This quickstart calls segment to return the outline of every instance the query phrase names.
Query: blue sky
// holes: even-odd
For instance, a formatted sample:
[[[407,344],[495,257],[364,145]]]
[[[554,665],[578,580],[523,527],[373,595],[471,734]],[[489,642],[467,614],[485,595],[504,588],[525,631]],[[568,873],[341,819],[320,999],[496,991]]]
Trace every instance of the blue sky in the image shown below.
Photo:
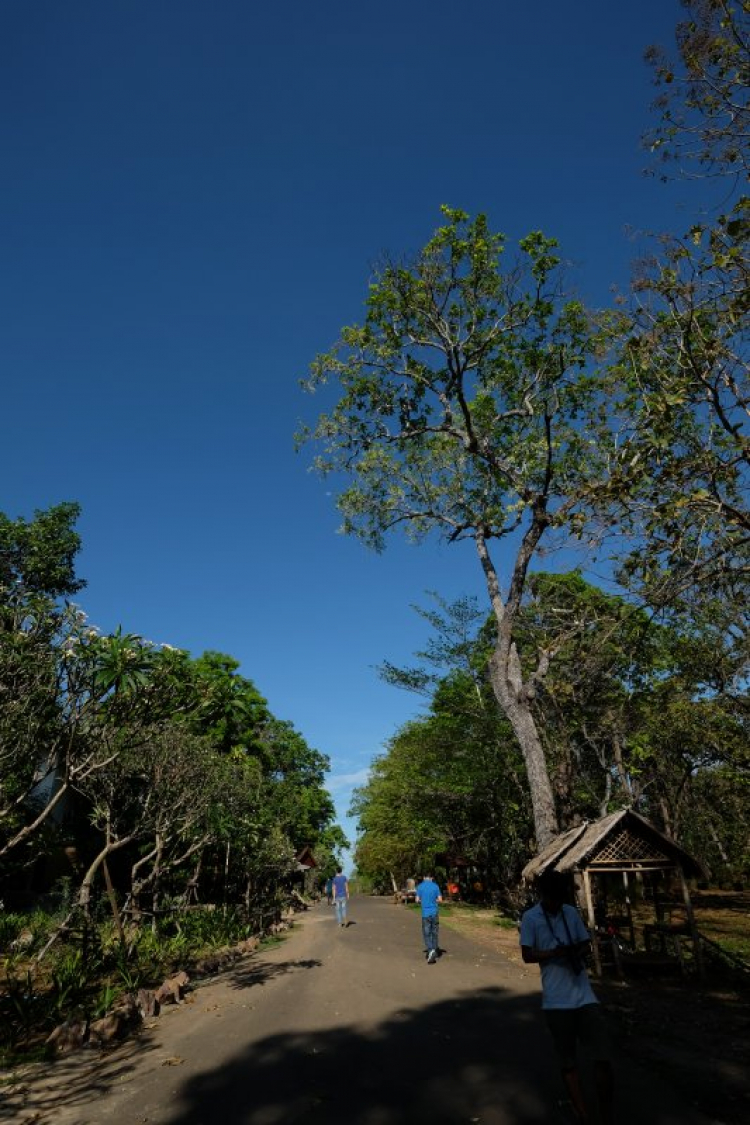
[[[312,357],[332,344],[341,325],[360,319],[371,264],[383,253],[416,250],[440,222],[440,203],[485,213],[513,239],[539,228],[559,239],[573,283],[590,303],[606,303],[612,286],[626,287],[638,230],[681,228],[679,192],[643,175],[646,158],[639,144],[654,93],[642,55],[649,42],[673,43],[677,0],[632,0],[626,4],[437,0],[253,4],[243,0],[41,0],[3,5],[0,15],[0,247],[5,268],[0,291],[1,437],[0,508],[13,518],[67,499],[82,503],[80,575],[89,582],[79,599],[93,622],[199,652],[211,648],[233,654],[272,707],[332,760],[330,785],[344,824],[351,789],[397,727],[418,710],[417,700],[379,682],[374,668],[385,659],[404,664],[425,639],[425,625],[411,608],[434,589],[447,598],[482,591],[478,564],[464,547],[393,545],[379,558],[341,535],[329,488],[293,450],[293,432],[317,407],[298,387]]]

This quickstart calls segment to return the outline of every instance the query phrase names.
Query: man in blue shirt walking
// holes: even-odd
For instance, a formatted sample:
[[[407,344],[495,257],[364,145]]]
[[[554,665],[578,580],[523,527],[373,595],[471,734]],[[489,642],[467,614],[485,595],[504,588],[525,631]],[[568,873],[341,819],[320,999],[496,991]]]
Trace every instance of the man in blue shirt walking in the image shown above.
[[[436,964],[439,950],[438,938],[439,916],[439,904],[443,901],[439,886],[435,882],[432,874],[426,874],[416,889],[416,899],[421,904],[423,938],[427,953],[427,964]]]
[[[347,907],[349,896],[348,880],[340,867],[333,879],[333,901],[335,908],[337,921],[340,926],[344,927],[348,927],[347,914]]]

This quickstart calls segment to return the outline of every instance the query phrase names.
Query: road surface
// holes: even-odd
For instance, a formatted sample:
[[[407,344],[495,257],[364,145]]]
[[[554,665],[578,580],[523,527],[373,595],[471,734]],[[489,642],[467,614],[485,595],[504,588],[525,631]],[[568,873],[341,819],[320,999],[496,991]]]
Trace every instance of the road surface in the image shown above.
[[[303,915],[287,939],[240,961],[231,972],[197,987],[184,1004],[149,1022],[139,1035],[103,1057],[84,1051],[58,1061],[7,1097],[4,1114],[19,1125],[247,1125],[527,1125],[565,1121],[558,1107],[560,1080],[540,1012],[538,971],[482,949],[443,924],[440,937],[445,953],[434,967],[424,961],[418,912],[387,900],[360,896],[351,900],[347,929],[336,926],[332,909],[321,903]],[[680,1101],[679,1094],[624,1060],[616,1060],[618,1123],[644,1125],[708,1125],[707,1119]]]

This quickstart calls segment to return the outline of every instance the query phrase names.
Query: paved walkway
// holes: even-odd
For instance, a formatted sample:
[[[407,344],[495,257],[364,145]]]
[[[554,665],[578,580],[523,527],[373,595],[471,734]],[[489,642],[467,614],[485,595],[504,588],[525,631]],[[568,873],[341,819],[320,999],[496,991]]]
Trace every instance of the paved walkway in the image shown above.
[[[385,900],[361,896],[350,903],[350,925],[345,930],[335,925],[332,909],[321,903],[305,914],[285,942],[241,961],[234,970],[197,988],[180,1008],[169,1010],[134,1039],[102,1058],[83,1052],[57,1062],[6,1100],[5,1113],[18,1125],[297,1125],[528,1125],[564,1121],[556,1104],[561,1093],[555,1062],[540,1014],[538,975],[478,946],[444,926],[440,932],[445,954],[434,967],[424,963],[418,912]],[[618,1062],[618,1125],[710,1125],[680,1099],[679,1092]]]

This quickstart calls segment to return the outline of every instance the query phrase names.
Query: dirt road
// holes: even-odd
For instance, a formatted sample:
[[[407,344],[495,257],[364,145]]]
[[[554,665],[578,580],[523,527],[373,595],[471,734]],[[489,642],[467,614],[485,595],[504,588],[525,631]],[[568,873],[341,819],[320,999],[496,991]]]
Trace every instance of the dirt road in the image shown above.
[[[330,908],[321,903],[305,914],[286,941],[241,961],[233,971],[196,989],[181,1008],[169,1010],[138,1036],[104,1057],[83,1052],[61,1060],[8,1095],[3,1113],[20,1125],[293,1125],[303,1121],[312,1125],[523,1125],[564,1121],[556,1105],[562,1090],[539,1010],[538,974],[481,948],[444,926],[440,936],[445,952],[436,966],[428,966],[422,954],[419,914],[389,901],[362,896],[351,900],[349,928],[337,928]],[[708,1125],[708,1121],[651,1076],[618,1061],[618,1122],[642,1125]]]

